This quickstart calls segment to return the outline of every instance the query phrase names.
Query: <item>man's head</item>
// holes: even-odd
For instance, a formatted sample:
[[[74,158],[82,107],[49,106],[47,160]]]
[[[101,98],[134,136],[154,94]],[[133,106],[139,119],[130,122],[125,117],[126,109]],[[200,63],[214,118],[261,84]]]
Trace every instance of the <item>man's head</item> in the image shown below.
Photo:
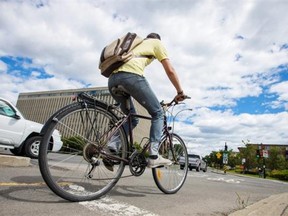
[[[161,38],[159,34],[155,33],[152,33],[148,34],[146,38],[152,38],[161,40]]]

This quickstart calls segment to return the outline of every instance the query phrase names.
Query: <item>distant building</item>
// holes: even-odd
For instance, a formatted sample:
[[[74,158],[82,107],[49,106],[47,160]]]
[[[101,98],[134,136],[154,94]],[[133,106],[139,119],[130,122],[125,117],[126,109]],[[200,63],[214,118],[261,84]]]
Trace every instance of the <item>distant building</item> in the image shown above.
[[[94,88],[72,89],[68,90],[64,90],[46,91],[38,92],[20,93],[16,105],[17,107],[27,119],[40,123],[44,124],[49,117],[59,109],[73,102],[72,100],[73,96],[74,96],[81,92],[86,92],[93,95],[98,99],[104,101],[109,104],[116,103],[112,97],[109,92],[107,87],[96,87]],[[140,144],[142,137],[149,137],[150,121],[148,120],[140,119],[138,126],[134,129],[134,139]],[[148,115],[146,109],[136,102],[135,103],[136,110],[139,114]]]

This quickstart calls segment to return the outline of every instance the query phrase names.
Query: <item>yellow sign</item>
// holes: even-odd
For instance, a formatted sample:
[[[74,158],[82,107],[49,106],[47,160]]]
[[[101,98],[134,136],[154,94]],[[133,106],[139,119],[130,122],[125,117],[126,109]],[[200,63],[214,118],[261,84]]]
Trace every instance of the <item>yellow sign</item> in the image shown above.
[[[218,159],[220,159],[222,155],[219,151],[216,155]]]

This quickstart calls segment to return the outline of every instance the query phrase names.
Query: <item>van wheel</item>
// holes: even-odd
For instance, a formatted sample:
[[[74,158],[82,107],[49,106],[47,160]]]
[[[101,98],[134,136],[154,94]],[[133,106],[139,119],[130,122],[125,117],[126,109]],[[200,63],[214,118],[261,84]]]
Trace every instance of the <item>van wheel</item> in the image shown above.
[[[35,137],[32,137],[26,140],[25,145],[25,152],[26,156],[27,156],[33,159],[37,159],[38,157],[39,151],[39,147],[42,137],[38,136],[33,136]]]
[[[22,152],[20,148],[15,148],[13,149],[9,149],[11,153],[12,153],[17,156],[23,156],[24,155],[23,150]]]

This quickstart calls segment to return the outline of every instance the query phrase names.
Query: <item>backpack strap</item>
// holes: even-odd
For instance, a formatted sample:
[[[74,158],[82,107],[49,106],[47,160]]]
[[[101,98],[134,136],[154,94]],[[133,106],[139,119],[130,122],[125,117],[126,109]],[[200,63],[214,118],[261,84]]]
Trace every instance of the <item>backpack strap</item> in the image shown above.
[[[135,55],[132,57],[139,58],[145,58],[152,59],[155,57],[152,55]]]

